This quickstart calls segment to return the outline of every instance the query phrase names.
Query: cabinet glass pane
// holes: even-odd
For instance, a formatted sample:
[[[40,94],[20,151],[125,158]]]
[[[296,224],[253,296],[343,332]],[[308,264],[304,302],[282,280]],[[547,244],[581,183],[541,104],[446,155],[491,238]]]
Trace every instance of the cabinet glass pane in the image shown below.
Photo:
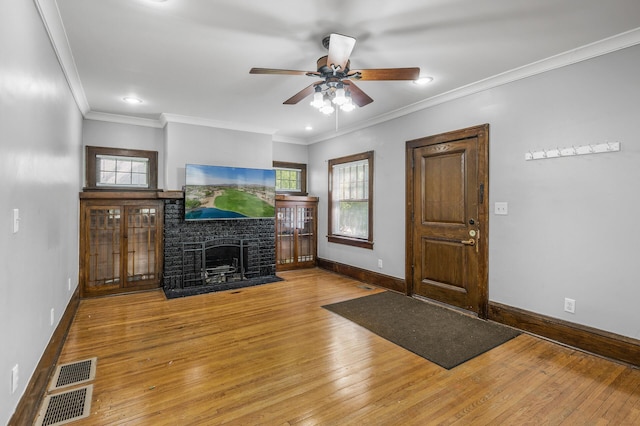
[[[313,248],[314,250],[313,219],[313,208],[303,207],[297,207],[297,214],[298,238],[298,262],[313,261],[314,259],[314,255]]]
[[[128,208],[127,237],[128,244],[127,265],[127,281],[128,283],[151,279],[155,279],[156,259],[156,240],[157,236],[156,221],[157,212],[155,208]]]
[[[109,286],[116,285],[120,282],[120,221],[121,213],[120,209],[106,208],[90,209],[89,228],[89,256],[88,279],[87,285],[91,287]]]
[[[278,263],[281,264],[286,264],[294,262],[294,230],[295,210],[291,207],[281,207],[277,209],[277,230],[278,228],[277,242],[276,246],[278,251],[277,255]]]

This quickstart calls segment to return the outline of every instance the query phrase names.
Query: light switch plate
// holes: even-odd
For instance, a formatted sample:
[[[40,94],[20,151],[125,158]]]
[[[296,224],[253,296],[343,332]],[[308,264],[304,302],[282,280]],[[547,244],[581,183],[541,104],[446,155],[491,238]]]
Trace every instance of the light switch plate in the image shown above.
[[[19,229],[19,223],[20,219],[19,214],[19,209],[13,209],[13,233],[17,233]]]
[[[495,208],[494,213],[497,215],[507,215],[508,213],[508,203],[506,202],[496,202],[495,204]]]
[[[12,368],[11,381],[11,394],[15,393],[18,387],[19,379],[19,365],[17,364]]]

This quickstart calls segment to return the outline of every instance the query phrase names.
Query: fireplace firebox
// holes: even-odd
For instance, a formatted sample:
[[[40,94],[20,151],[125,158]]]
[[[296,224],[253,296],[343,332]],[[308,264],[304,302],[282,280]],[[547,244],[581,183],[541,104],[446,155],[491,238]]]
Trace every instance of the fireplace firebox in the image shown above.
[[[260,255],[258,239],[214,239],[202,242],[189,242],[183,243],[183,288],[201,285],[212,285],[245,280],[259,276]]]

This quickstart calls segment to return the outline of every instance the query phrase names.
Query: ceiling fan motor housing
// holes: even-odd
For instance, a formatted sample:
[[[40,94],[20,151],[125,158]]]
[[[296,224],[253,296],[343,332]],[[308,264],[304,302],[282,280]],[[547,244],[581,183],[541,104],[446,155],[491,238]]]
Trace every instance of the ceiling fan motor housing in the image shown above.
[[[334,70],[328,62],[328,56],[323,56],[317,60],[317,71],[323,78],[327,78],[332,76],[337,77],[341,79],[346,78],[348,73],[350,69],[350,61],[347,61],[344,69],[338,69]]]

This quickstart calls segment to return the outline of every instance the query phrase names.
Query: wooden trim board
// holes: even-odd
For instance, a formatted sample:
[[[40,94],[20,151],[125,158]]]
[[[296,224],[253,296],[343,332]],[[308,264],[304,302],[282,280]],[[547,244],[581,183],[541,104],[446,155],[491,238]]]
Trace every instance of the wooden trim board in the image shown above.
[[[570,322],[490,301],[489,306],[489,319],[575,348],[608,358],[640,367],[640,340],[634,339],[586,326]]]
[[[406,294],[406,289],[405,280],[367,270],[353,266],[340,263],[329,260],[318,258],[317,263],[318,267],[349,277],[362,282]]]

